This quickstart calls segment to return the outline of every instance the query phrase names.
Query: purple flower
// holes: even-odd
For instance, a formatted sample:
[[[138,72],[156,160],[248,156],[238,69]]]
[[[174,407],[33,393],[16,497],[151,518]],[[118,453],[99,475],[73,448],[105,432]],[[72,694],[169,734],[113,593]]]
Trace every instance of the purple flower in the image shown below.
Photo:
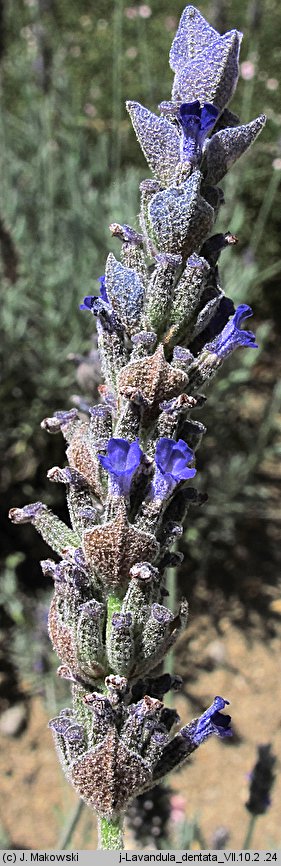
[[[220,303],[208,324],[197,336],[191,344],[190,349],[195,357],[207,343],[214,340],[228,322],[230,316],[235,313],[235,308],[232,300],[226,296],[223,296]]]
[[[101,464],[108,472],[113,483],[113,491],[119,495],[128,496],[129,494],[133,477],[140,464],[142,456],[142,452],[140,448],[138,438],[135,442],[131,443],[124,439],[112,438],[108,441],[107,452],[107,456],[98,455]]]
[[[194,736],[195,741],[200,744],[209,736],[213,733],[223,738],[228,736],[232,736],[232,732],[229,726],[230,726],[231,717],[227,714],[223,715],[220,711],[230,702],[217,695],[212,704],[198,720]]]
[[[182,439],[177,441],[164,437],[159,439],[156,447],[155,460],[156,468],[154,478],[152,484],[153,494],[153,498],[164,499],[168,497],[179,482],[193,478],[196,473],[195,468],[189,468],[188,465],[194,457],[194,453]]]
[[[99,278],[100,286],[100,295],[101,299],[107,303],[110,303],[107,294],[105,280],[105,275],[103,275]]]
[[[116,333],[122,335],[124,329],[118,317],[112,307],[108,297],[105,285],[105,277],[103,276],[99,278],[100,282],[100,296],[87,296],[83,299],[83,303],[79,305],[80,309],[92,312],[96,316],[98,317],[98,326],[100,326],[110,334]]]
[[[123,333],[123,328],[119,319],[113,309],[107,294],[105,281],[105,277],[104,275],[99,278],[100,286],[100,296],[92,296],[92,295],[84,297],[83,303],[79,305],[80,309],[92,312],[96,316],[98,317],[99,323],[105,331],[111,334],[116,333]]]
[[[94,307],[95,302],[98,300],[97,296],[88,296],[84,297],[83,303],[80,304],[79,307],[82,310],[88,310],[92,311]]]
[[[205,103],[201,109],[199,100],[189,103],[184,103],[180,106],[178,114],[178,120],[182,128],[183,132],[180,148],[181,161],[187,161],[197,166],[201,158],[203,145],[206,137],[215,124],[219,113],[217,108],[209,103]]]
[[[182,736],[192,740],[193,744],[198,746],[213,733],[222,738],[233,736],[230,727],[231,716],[219,712],[230,702],[217,695],[212,704],[197,720],[182,728],[180,732]]]
[[[240,346],[248,346],[254,348],[259,348],[255,341],[255,335],[250,331],[245,331],[239,329],[244,319],[252,315],[252,309],[247,305],[242,304],[238,306],[232,319],[225,326],[220,334],[211,342],[204,347],[210,352],[215,354],[220,358],[225,358],[235,349]]]
[[[98,302],[99,298],[96,296],[86,296],[84,299],[82,304],[80,304],[80,310],[89,310],[94,312],[98,312],[99,308]],[[105,281],[105,275],[103,275],[99,277],[100,287],[100,298],[104,303],[109,304],[109,300],[107,295]]]
[[[167,475],[176,481],[185,480],[189,478],[194,477],[196,470],[188,468],[188,464],[193,459],[194,455],[192,451],[182,439],[177,441],[164,437],[162,437],[157,444],[155,457],[155,461],[158,468],[163,475]]]

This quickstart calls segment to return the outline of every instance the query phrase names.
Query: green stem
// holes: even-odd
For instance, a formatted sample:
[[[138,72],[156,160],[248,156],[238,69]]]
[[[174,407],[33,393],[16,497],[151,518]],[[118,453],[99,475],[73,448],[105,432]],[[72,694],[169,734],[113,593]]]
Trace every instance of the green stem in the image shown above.
[[[257,815],[251,813],[250,817],[249,822],[244,841],[242,846],[242,850],[249,849],[252,841],[252,838],[257,818]]]
[[[280,182],[280,171],[275,171],[272,175],[267,191],[262,203],[256,220],[251,243],[251,248],[253,253],[256,254],[259,248],[262,239],[269,214],[271,213],[275,197],[277,193]]]
[[[83,801],[80,799],[75,806],[70,816],[67,820],[63,828],[60,836],[57,843],[57,850],[65,850],[68,846],[71,840],[85,805]]]
[[[169,609],[175,612],[176,604],[176,590],[177,568],[170,568],[167,573],[166,583],[166,587],[169,593],[169,599],[168,601]],[[173,674],[174,668],[174,650],[172,647],[167,654],[164,661],[164,672],[167,673]],[[169,707],[173,705],[173,696],[171,692],[169,692],[166,697],[166,703]]]
[[[118,181],[118,193],[120,190],[120,185],[121,141],[120,127],[122,116],[123,107],[122,104],[122,70],[123,54],[122,50],[123,20],[123,0],[115,0],[113,19],[113,93],[112,116],[113,123],[112,150],[112,171],[115,177]]]
[[[120,612],[122,604],[121,599],[116,595],[112,594],[108,596],[107,605],[107,615],[106,638],[106,645],[107,647],[110,639],[111,629],[112,617],[115,612]]]
[[[98,850],[117,850],[123,849],[123,816],[119,816],[111,821],[105,818],[98,818]]]
[[[252,106],[254,97],[255,83],[256,79],[254,75],[253,78],[245,82],[243,90],[241,111],[240,114],[242,119],[242,123],[246,123],[250,120],[251,116]],[[248,56],[254,61],[257,66],[259,57],[259,45],[258,40],[255,36],[250,42],[248,49]]]

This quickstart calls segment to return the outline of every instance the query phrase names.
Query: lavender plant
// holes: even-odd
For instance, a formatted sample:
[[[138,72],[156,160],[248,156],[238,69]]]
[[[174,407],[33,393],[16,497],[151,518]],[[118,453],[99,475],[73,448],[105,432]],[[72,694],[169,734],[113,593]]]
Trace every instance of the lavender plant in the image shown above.
[[[75,409],[56,413],[41,424],[50,433],[62,432],[67,444],[68,467],[50,469],[49,480],[65,484],[72,528],[67,527],[40,501],[9,513],[15,523],[31,522],[61,559],[58,563],[49,558],[42,563],[43,572],[54,577],[55,590],[49,616],[49,633],[62,663],[58,674],[71,682],[73,704],[49,722],[65,774],[79,795],[98,815],[100,848],[122,847],[122,821],[129,801],[159,783],[170,771],[178,767],[211,735],[230,736],[230,716],[221,712],[229,702],[218,695],[203,715],[174,732],[180,718],[175,710],[164,705],[164,694],[179,686],[179,678],[161,672],[161,663],[187,621],[187,601],[183,598],[176,613],[166,607],[165,570],[181,559],[171,548],[182,533],[187,512],[202,500],[190,483],[196,474],[195,453],[206,427],[190,414],[203,405],[205,399],[200,392],[237,346],[256,347],[254,334],[240,327],[253,311],[243,303],[236,310],[220,286],[218,260],[223,249],[237,240],[231,233],[211,234],[224,196],[218,185],[232,164],[248,149],[265,124],[264,115],[243,126],[227,107],[237,83],[241,34],[235,30],[220,36],[191,5],[184,10],[170,53],[170,64],[175,74],[171,101],[160,104],[159,116],[134,101],[126,103],[132,124],[154,178],[141,182],[140,232],[127,225],[112,224],[111,233],[121,241],[121,261],[109,254],[99,296],[86,296],[80,307],[96,316],[99,352],[105,384],[99,387],[101,401],[85,414]]]
[[[271,749],[271,744],[257,746],[257,759],[252,771],[249,776],[249,799],[245,805],[250,814],[250,819],[243,847],[248,848],[251,846],[252,838],[257,819],[262,815],[266,813],[271,803],[271,790],[274,784],[275,778],[274,770],[276,763],[276,758]]]

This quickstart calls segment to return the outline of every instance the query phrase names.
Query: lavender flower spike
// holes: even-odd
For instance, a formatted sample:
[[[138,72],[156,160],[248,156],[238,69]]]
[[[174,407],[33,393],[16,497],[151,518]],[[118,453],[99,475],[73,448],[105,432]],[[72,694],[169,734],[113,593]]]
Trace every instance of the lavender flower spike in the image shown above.
[[[271,801],[270,794],[275,778],[274,769],[276,762],[276,758],[271,749],[271,744],[257,746],[257,759],[254,767],[250,775],[249,798],[245,806],[251,814],[257,816],[264,814],[270,806]]]
[[[247,305],[242,304],[237,308],[233,317],[225,326],[222,332],[211,342],[206,344],[205,349],[215,354],[220,358],[223,359],[239,346],[258,348],[253,332],[240,330],[240,327],[244,319],[250,317],[252,314],[252,309]]]
[[[197,746],[201,745],[210,735],[214,734],[222,738],[233,736],[230,727],[231,716],[219,712],[230,702],[217,695],[209,708],[196,721],[189,724],[182,728],[180,732],[182,736],[192,740],[193,744]]]
[[[138,440],[130,444],[126,439],[111,438],[108,443],[107,456],[98,455],[101,464],[108,472],[113,482],[113,492],[117,493],[125,497],[129,495],[131,485],[133,477],[140,464],[142,456],[142,452],[140,448]]]
[[[196,473],[196,468],[189,468],[188,464],[194,459],[194,453],[183,440],[179,439],[177,442],[166,437],[159,438],[156,448],[155,457],[156,470],[152,484],[153,498],[165,500],[171,494],[178,483],[193,478]]]
[[[201,109],[199,100],[189,103],[184,103],[180,106],[178,114],[178,120],[182,128],[183,134],[180,146],[180,156],[182,162],[189,162],[195,166],[199,164],[201,159],[203,144],[208,134],[212,129],[217,119],[219,113],[217,108],[209,103],[205,103]]]
[[[49,634],[60,659],[59,675],[72,682],[73,710],[64,710],[50,724],[66,776],[82,799],[98,814],[100,848],[121,850],[124,810],[134,797],[147,791],[183,762],[210,736],[231,737],[230,716],[221,712],[229,702],[218,695],[204,713],[176,733],[172,732],[179,715],[162,703],[166,692],[179,678],[156,674],[160,663],[187,623],[188,602],[183,598],[176,613],[164,606],[166,569],[181,562],[184,555],[169,549],[183,530],[188,506],[202,503],[204,498],[185,483],[195,476],[193,447],[198,448],[205,426],[189,415],[206,403],[201,390],[237,346],[256,347],[254,334],[241,328],[252,309],[244,303],[236,309],[219,284],[218,257],[224,247],[236,241],[228,227],[213,236],[213,225],[225,198],[216,185],[262,129],[264,117],[243,126],[232,126],[233,116],[224,110],[236,86],[241,33],[234,30],[220,36],[192,5],[184,9],[169,57],[175,74],[171,102],[161,103],[159,116],[136,102],[126,103],[135,131],[154,178],[142,181],[138,231],[118,222],[111,225],[112,234],[123,245],[119,254],[109,253],[97,296],[87,295],[80,307],[96,316],[98,350],[104,384],[98,388],[100,402],[92,408],[79,402],[79,409],[60,412],[42,422],[48,433],[62,432],[67,444],[67,467],[51,469],[48,479],[65,483],[71,528],[39,502],[10,512],[13,523],[31,522],[61,559],[43,562],[43,573],[54,578],[54,592],[49,615]],[[266,808],[272,775],[272,756],[265,754],[267,787],[253,779],[247,808],[254,814]]]

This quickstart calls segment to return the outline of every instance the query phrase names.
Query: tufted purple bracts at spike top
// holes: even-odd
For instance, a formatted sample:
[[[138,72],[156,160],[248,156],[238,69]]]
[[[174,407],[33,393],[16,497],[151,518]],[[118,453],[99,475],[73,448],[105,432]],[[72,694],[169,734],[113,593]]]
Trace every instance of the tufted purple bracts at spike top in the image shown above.
[[[154,112],[137,102],[126,103],[132,124],[152,176],[141,182],[139,226],[126,224],[126,215],[109,227],[117,250],[109,253],[97,295],[87,294],[80,309],[93,313],[102,377],[97,405],[78,399],[79,409],[60,410],[41,423],[47,433],[62,433],[66,443],[66,467],[53,466],[47,479],[64,484],[71,526],[61,520],[42,502],[11,509],[10,517],[15,524],[32,523],[60,559],[42,561],[43,574],[54,579],[54,593],[49,612],[49,635],[61,662],[58,672],[72,686],[72,705],[49,722],[64,772],[80,797],[98,813],[101,848],[122,848],[121,826],[129,800],[160,782],[167,773],[182,765],[211,736],[231,738],[230,716],[223,711],[229,702],[218,695],[202,715],[180,728],[177,711],[163,703],[168,690],[181,688],[181,678],[160,671],[165,658],[180,634],[184,642],[189,605],[184,597],[172,611],[165,583],[167,568],[179,565],[184,554],[171,548],[180,540],[190,508],[206,499],[190,482],[196,477],[195,454],[206,431],[196,412],[204,407],[206,386],[229,355],[238,347],[257,348],[254,334],[243,327],[252,310],[246,303],[236,308],[221,286],[220,259],[227,247],[233,256],[237,239],[228,225],[216,234],[213,227],[225,198],[219,184],[231,167],[253,143],[264,126],[264,115],[240,125],[239,118],[226,109],[237,83],[241,34],[236,29],[220,35],[193,6],[185,7],[171,48],[170,63],[174,76],[171,95]],[[255,814],[264,810],[266,795],[258,802],[252,785],[248,808]]]

